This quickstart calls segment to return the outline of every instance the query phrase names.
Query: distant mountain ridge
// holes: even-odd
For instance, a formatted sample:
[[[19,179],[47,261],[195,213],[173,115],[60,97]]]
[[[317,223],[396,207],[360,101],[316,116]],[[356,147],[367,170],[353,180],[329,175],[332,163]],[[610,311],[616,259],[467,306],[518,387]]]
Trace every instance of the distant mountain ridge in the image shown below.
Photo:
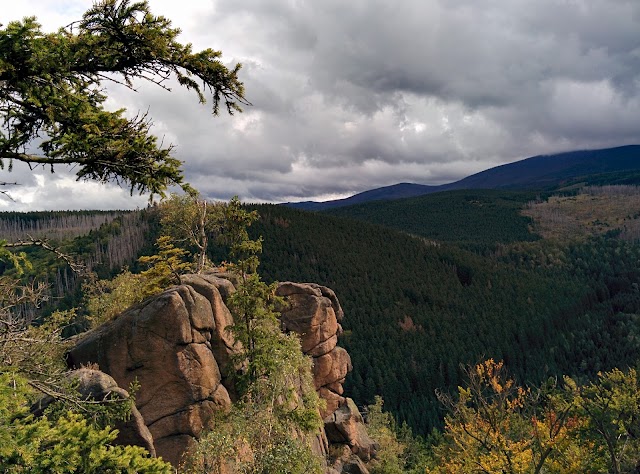
[[[433,186],[410,183],[401,183],[365,191],[344,199],[321,202],[309,201],[284,204],[290,207],[307,210],[317,211],[379,200],[392,200],[419,196],[436,192],[461,189],[537,189],[558,186],[565,182],[584,176],[607,173],[617,173],[627,171],[640,171],[640,145],[627,145],[613,148],[573,151],[547,155],[539,155],[496,167],[474,174],[456,182],[437,186]]]
[[[392,200],[419,196],[435,192],[440,190],[440,186],[433,186],[410,183],[401,183],[393,185],[387,186],[366,191],[347,198],[322,202],[309,201],[293,203],[286,203],[287,206],[306,210],[321,210],[358,204],[378,200]]]

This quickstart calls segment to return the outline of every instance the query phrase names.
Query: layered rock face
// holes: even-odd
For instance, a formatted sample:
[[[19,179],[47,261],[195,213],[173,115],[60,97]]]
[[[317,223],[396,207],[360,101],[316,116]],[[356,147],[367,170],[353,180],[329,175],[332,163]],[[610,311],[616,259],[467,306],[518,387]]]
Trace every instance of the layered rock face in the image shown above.
[[[326,402],[326,408],[320,413],[323,419],[335,411],[340,405],[345,403],[343,384],[347,373],[352,370],[351,360],[346,350],[337,346],[338,336],[342,334],[340,322],[345,316],[334,292],[330,289],[319,285],[285,282],[278,286],[276,294],[285,298],[288,305],[281,313],[281,321],[284,331],[293,331],[300,335],[303,352],[313,358],[313,371],[315,387],[319,394]]]
[[[221,275],[185,275],[181,285],[170,289],[131,308],[113,320],[83,337],[69,353],[69,365],[73,368],[95,363],[122,387],[128,387],[135,379],[140,389],[135,395],[137,408],[152,437],[157,455],[177,466],[183,454],[210,424],[216,411],[228,409],[234,394],[232,384],[223,377],[234,353],[238,348],[232,336],[226,329],[234,321],[224,301],[235,291],[233,284]],[[326,455],[329,451],[327,441],[337,444],[346,455],[335,465],[345,467],[326,472],[350,472],[357,460],[347,458],[357,456],[366,461],[375,453],[375,445],[368,437],[353,401],[344,397],[342,383],[352,367],[348,353],[337,345],[343,312],[333,290],[318,285],[286,282],[279,285],[277,292],[289,304],[282,311],[281,321],[284,330],[299,333],[304,353],[313,357],[313,375],[316,389],[327,405],[321,414],[329,431],[320,433],[314,449],[319,454]]]
[[[218,360],[227,362],[234,345],[224,329],[231,321],[231,316],[223,303],[217,286],[227,285],[228,281],[211,277],[206,278],[192,275],[193,285],[183,285],[172,288],[128,310],[115,319],[87,335],[70,351],[68,361],[72,367],[93,363],[116,380],[120,387],[127,387],[135,380],[140,387],[136,395],[136,405],[153,437],[156,453],[176,466],[182,455],[207,425],[216,411],[230,408],[231,400],[226,387],[222,384],[221,370]]]
[[[317,453],[328,454],[328,466],[326,472],[330,474],[348,473],[361,474],[368,473],[363,461],[368,461],[374,456],[378,446],[368,435],[362,418],[353,400],[344,396],[343,386],[347,373],[352,370],[351,359],[346,350],[336,345],[339,337],[342,333],[341,321],[345,315],[333,290],[313,283],[300,283],[284,282],[277,287],[276,294],[285,298],[287,305],[281,312],[281,322],[283,330],[299,333],[303,352],[313,358],[313,372],[315,387],[319,395],[326,403],[326,407],[321,412],[325,429],[321,439],[327,440],[326,451],[316,449]]]

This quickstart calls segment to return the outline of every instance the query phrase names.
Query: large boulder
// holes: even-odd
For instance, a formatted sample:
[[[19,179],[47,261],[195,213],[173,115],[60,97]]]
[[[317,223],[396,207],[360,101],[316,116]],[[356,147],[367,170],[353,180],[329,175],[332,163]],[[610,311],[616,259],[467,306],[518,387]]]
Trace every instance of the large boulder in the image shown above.
[[[346,398],[345,402],[325,421],[325,428],[327,437],[330,443],[349,445],[352,453],[356,455],[364,461],[368,461],[375,456],[376,452],[379,447],[377,443],[370,438],[368,434],[362,417],[357,407],[351,398]]]
[[[115,400],[127,400],[131,397],[128,392],[120,387],[112,377],[99,370],[84,367],[70,372],[66,376],[67,381],[75,390],[80,401],[111,402]],[[134,404],[131,408],[129,420],[117,422],[114,427],[118,432],[115,442],[119,444],[140,446],[146,449],[152,456],[156,455],[153,438],[144,421],[143,417]],[[50,396],[45,396],[36,402],[31,408],[31,413],[40,417],[44,412],[56,399]]]
[[[352,453],[349,445],[339,444],[332,445],[330,457],[331,461],[331,466],[326,470],[325,474],[369,474],[369,471],[361,459]]]
[[[214,284],[199,281],[195,286],[182,285],[170,289],[141,303],[83,337],[69,353],[68,362],[73,367],[94,363],[114,378],[120,387],[126,387],[135,381],[140,387],[136,395],[136,405],[152,435],[157,454],[177,466],[181,457],[212,419],[215,411],[229,409],[231,402],[228,391],[221,382],[221,370],[214,354],[227,353],[231,350],[225,342],[216,321],[222,318],[219,313],[214,317],[214,308],[222,300]]]

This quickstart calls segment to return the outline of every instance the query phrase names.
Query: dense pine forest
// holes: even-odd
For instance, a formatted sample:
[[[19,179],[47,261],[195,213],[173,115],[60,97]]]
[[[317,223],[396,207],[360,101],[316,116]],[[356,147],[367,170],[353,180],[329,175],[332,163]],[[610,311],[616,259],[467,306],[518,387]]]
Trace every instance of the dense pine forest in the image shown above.
[[[68,179],[118,187],[150,199],[146,210],[0,212],[0,473],[281,474],[605,474],[640,473],[640,154],[633,105],[637,103],[637,12],[628,3],[600,5],[485,6],[408,3],[399,8],[319,8],[311,3],[179,5],[183,31],[142,0],[94,0],[80,17],[75,6],[42,1],[6,4],[0,31],[0,197],[27,210],[109,203],[118,195],[72,185]],[[365,191],[343,200],[282,205],[208,201],[207,196],[241,193],[263,200],[335,194],[400,179],[447,181],[463,170],[506,161],[532,148],[606,146],[620,146],[533,156],[437,186],[403,183]],[[185,93],[216,116],[252,112],[216,131],[187,103]],[[617,34],[600,34],[601,19],[616,20]],[[406,44],[416,44],[427,61],[415,62]],[[235,60],[221,54],[230,41]]]
[[[518,382],[536,386],[553,376],[569,375],[585,383],[603,371],[634,366],[640,355],[640,332],[637,319],[640,312],[640,247],[631,237],[624,240],[614,226],[584,221],[582,226],[593,231],[544,238],[544,216],[555,219],[560,211],[545,212],[543,206],[563,198],[565,217],[576,213],[575,195],[561,198],[522,192],[486,191],[454,191],[385,203],[374,203],[331,211],[346,217],[306,212],[275,205],[250,206],[261,216],[252,228],[252,236],[264,236],[260,273],[267,282],[280,280],[317,282],[335,289],[345,310],[343,345],[351,355],[354,369],[347,380],[346,390],[361,407],[375,402],[375,395],[382,395],[387,410],[421,436],[443,426],[444,409],[435,391],[451,393],[465,381],[462,366],[490,358],[503,361]],[[158,234],[157,214],[152,209],[122,214],[81,236],[63,241],[63,248],[106,278],[126,264],[135,269],[138,255],[154,253],[152,245]],[[27,278],[44,271],[52,285],[53,306],[68,307],[80,304],[81,287],[53,256],[35,249],[29,257],[37,264]],[[29,215],[24,219],[46,228],[57,215]],[[213,262],[223,260],[229,249],[215,246],[210,256]],[[0,217],[15,223],[16,213]],[[623,216],[629,225],[635,216]],[[533,217],[531,209],[539,206],[539,212]]]
[[[531,221],[514,211],[513,194],[503,198],[497,193],[473,193],[464,212],[456,213],[468,193],[426,197],[441,206],[427,218],[433,227],[424,226],[420,237],[382,227],[324,215],[310,214],[275,206],[258,206],[262,217],[259,231],[266,237],[262,271],[267,278],[322,282],[337,290],[347,314],[344,324],[347,336],[343,343],[353,357],[354,369],[347,388],[361,405],[371,404],[376,393],[384,396],[386,408],[422,435],[442,426],[443,408],[434,394],[437,389],[452,390],[463,383],[461,364],[471,364],[487,358],[502,359],[520,382],[536,385],[551,377],[569,374],[586,381],[600,371],[635,365],[639,354],[637,313],[640,309],[638,287],[640,246],[605,235],[580,242],[550,242],[530,233]],[[469,207],[475,211],[475,219],[464,219]],[[494,222],[491,227],[482,226],[482,222]],[[417,222],[425,216],[414,214]]]
[[[538,197],[537,193],[488,190],[464,190],[438,193],[414,198],[389,201],[380,201],[324,211],[328,214],[375,223],[434,240],[485,247],[500,243],[538,240],[539,236],[532,232],[530,227],[531,219],[521,214],[522,206]]]

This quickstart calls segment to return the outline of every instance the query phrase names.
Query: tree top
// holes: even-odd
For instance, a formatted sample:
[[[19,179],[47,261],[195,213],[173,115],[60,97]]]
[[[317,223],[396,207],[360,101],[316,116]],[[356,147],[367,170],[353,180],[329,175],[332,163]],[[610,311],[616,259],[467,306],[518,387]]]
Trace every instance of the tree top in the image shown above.
[[[238,78],[240,63],[229,69],[221,61],[221,52],[210,49],[193,52],[191,44],[182,44],[176,40],[181,30],[172,27],[169,19],[151,14],[147,1],[101,0],[86,12],[82,19],[52,33],[44,33],[34,16],[0,27],[0,168],[11,170],[14,160],[27,163],[32,168],[42,165],[54,169],[55,165],[78,164],[77,178],[101,182],[114,181],[140,193],[163,194],[169,184],[183,185],[181,162],[171,155],[172,146],[164,146],[150,132],[151,122],[146,113],[127,119],[124,109],[109,112],[102,107],[106,99],[104,82],[114,82],[134,90],[133,80],[143,79],[169,90],[168,81],[174,76],[180,85],[194,92],[201,103],[211,100],[213,114],[217,116],[222,106],[230,115],[247,105],[242,82]]]

